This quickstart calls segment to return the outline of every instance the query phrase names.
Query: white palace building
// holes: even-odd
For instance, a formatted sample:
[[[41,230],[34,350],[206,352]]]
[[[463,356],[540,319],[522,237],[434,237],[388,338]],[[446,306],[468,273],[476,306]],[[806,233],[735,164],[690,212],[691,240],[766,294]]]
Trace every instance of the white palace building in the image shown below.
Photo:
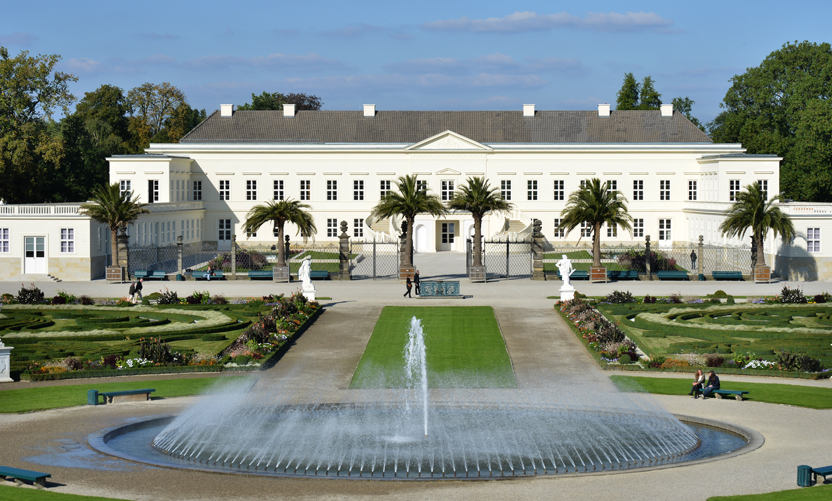
[[[565,236],[555,230],[569,194],[591,177],[607,181],[625,196],[634,222],[632,231],[607,229],[602,238],[603,245],[643,244],[647,235],[658,248],[697,243],[701,234],[706,244],[749,247],[750,237],[743,242],[722,237],[718,227],[736,192],[757,181],[772,195],[779,193],[779,157],[745,154],[741,144],[716,144],[669,104],[656,111],[612,111],[605,103],[590,111],[542,111],[529,104],[517,111],[384,111],[367,104],[362,111],[295,111],[293,104],[280,111],[235,111],[233,105],[223,105],[177,144],[151,144],[145,154],[109,157],[110,181],[138,195],[151,211],[130,227],[130,245],[172,245],[180,235],[184,242],[216,242],[220,249],[229,248],[233,234],[240,245],[272,245],[278,238],[266,225],[255,234],[246,236],[241,230],[250,207],[272,199],[291,198],[309,204],[318,229],[317,242],[336,241],[340,222],[347,221],[351,237],[357,240],[391,241],[399,232],[399,220],[368,221],[372,208],[401,175],[414,174],[444,201],[471,176],[484,176],[517,208],[510,215],[490,216],[484,223],[483,236],[521,240],[530,232],[532,219],[542,220],[544,236],[555,246],[589,244],[578,229]],[[79,213],[77,204],[0,205],[0,281],[47,273],[63,280],[89,280],[103,277],[109,251],[109,230]],[[770,237],[766,241],[766,258],[774,273],[792,280],[832,280],[832,205],[790,202],[779,205],[794,221],[798,237],[785,243]],[[416,252],[464,251],[474,221],[468,213],[452,213],[443,218],[418,217],[414,229]]]

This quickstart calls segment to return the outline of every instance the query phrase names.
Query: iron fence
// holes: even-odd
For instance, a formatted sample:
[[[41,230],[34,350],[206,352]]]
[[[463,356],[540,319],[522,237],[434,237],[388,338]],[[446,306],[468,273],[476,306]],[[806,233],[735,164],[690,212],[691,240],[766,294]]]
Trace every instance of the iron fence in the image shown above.
[[[482,247],[482,262],[486,269],[487,279],[508,278],[532,278],[532,242],[494,241],[484,241]],[[473,264],[473,242],[469,238],[466,243],[466,276],[471,277],[470,269]]]
[[[350,242],[350,273],[352,279],[398,279],[400,254],[399,242]]]

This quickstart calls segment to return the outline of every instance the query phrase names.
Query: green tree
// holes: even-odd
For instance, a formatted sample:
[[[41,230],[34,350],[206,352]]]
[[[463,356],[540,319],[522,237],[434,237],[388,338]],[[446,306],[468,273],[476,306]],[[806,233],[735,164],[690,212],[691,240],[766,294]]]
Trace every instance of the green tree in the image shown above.
[[[630,72],[625,74],[621,89],[617,92],[616,110],[634,110],[638,109],[640,92],[640,87],[632,72]]]
[[[489,181],[482,177],[472,177],[467,179],[467,183],[459,187],[448,204],[448,209],[470,212],[474,220],[474,238],[473,251],[474,257],[473,266],[482,266],[482,220],[486,214],[508,212],[513,208],[513,204],[504,200],[499,189],[490,187]]]
[[[701,122],[692,114],[692,106],[696,103],[688,97],[680,97],[682,96],[672,99],[673,109],[681,113],[692,123],[705,133],[707,131]]]
[[[832,165],[806,155],[817,147],[812,144],[819,137],[811,132],[829,128],[830,115],[824,111],[822,105],[812,105],[814,101],[828,102],[832,94],[832,46],[828,43],[815,43],[795,41],[768,55],[759,66],[747,69],[742,75],[735,75],[731,80],[732,84],[720,105],[724,110],[708,126],[712,139],[720,143],[741,143],[751,154],[773,154],[783,157],[781,165],[781,192],[789,198],[807,201],[832,201],[832,191],[827,186],[820,190],[816,181],[829,179]]]
[[[779,208],[772,204],[781,197],[777,195],[766,201],[764,192],[757,182],[748,185],[736,195],[736,200],[730,209],[726,211],[725,218],[719,228],[723,236],[744,238],[746,233],[751,229],[753,241],[756,246],[756,266],[765,266],[764,240],[769,231],[773,232],[775,237],[779,235],[786,241],[790,241],[795,234],[795,229],[789,216],[783,213]]]
[[[272,200],[262,204],[254,206],[248,213],[243,229],[247,233],[254,233],[264,224],[270,221],[274,222],[274,226],[278,231],[278,259],[277,266],[286,267],[286,262],[284,239],[284,227],[287,222],[297,225],[298,233],[303,237],[310,237],[317,232],[313,217],[308,211],[312,206],[290,199],[278,200]]]
[[[659,110],[662,104],[661,95],[656,90],[654,86],[654,82],[651,76],[647,76],[643,79],[640,90],[638,110]]]
[[[371,212],[371,217],[378,219],[384,219],[397,215],[401,215],[407,223],[405,246],[405,251],[404,267],[412,267],[413,243],[413,229],[415,218],[418,214],[429,214],[435,217],[443,216],[447,211],[437,196],[420,187],[417,181],[417,175],[400,176],[396,183],[397,189],[389,191],[377,204]]]
[[[57,108],[66,113],[69,106],[75,99],[68,89],[68,84],[77,80],[73,75],[53,70],[60,59],[59,55],[41,55],[31,58],[26,50],[11,58],[8,50],[0,45],[0,197],[9,203],[42,202],[46,180],[60,167],[65,147],[60,137],[49,132],[52,115]]]
[[[129,136],[128,128],[129,124],[128,116],[131,110],[130,104],[120,87],[104,84],[94,91],[85,93],[84,97],[76,105],[74,114],[86,121],[92,119],[98,120],[109,126],[114,134],[126,142]]]
[[[584,223],[591,228],[593,243],[593,267],[601,267],[600,235],[601,229],[604,224],[610,227],[621,228],[628,231],[631,227],[632,218],[628,212],[626,198],[618,191],[613,191],[608,189],[607,183],[603,183],[597,178],[593,178],[578,190],[570,194],[565,207],[561,213],[562,219],[559,228],[565,229],[567,234],[577,227]]]
[[[314,95],[309,95],[302,93],[290,93],[285,95],[279,92],[269,93],[264,91],[259,96],[252,93],[252,100],[251,104],[247,103],[238,106],[237,109],[242,111],[259,110],[282,110],[284,104],[296,104],[296,111],[313,110],[320,110],[322,105],[320,98]]]
[[[81,204],[81,211],[94,220],[107,225],[111,232],[112,256],[111,266],[118,266],[118,246],[117,237],[119,229],[124,231],[129,224],[136,220],[139,216],[150,212],[138,200],[138,195],[134,195],[129,191],[121,192],[118,182],[111,185],[102,185],[95,191],[94,196],[90,201]]]
[[[206,111],[191,108],[187,103],[181,103],[171,114],[165,123],[164,128],[150,140],[154,143],[177,143],[189,132],[207,118]]]
[[[145,83],[130,90],[127,97],[131,108],[131,115],[129,128],[135,142],[134,147],[141,149],[147,146],[156,135],[162,131],[165,125],[173,116],[176,109],[181,105],[187,103],[185,95],[181,90],[167,82],[160,84]]]

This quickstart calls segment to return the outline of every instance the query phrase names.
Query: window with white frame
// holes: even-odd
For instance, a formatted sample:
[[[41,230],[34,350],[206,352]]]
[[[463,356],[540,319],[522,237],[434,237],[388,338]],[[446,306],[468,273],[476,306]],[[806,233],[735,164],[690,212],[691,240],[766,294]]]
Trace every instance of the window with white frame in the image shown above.
[[[363,229],[363,219],[359,218],[354,218],[353,227],[353,236],[356,237],[362,237],[364,236]]]
[[[633,201],[640,201],[644,199],[644,180],[633,180]]]
[[[592,233],[592,227],[588,224],[586,222],[582,222],[580,226],[580,234],[582,238],[587,238],[591,237]]]
[[[428,189],[427,181],[425,180],[417,180],[416,183],[417,191],[421,191],[426,192]]]
[[[618,190],[617,185],[617,180],[607,180],[606,184],[606,188],[607,192],[614,192]]]
[[[633,226],[633,238],[644,238],[644,218],[634,218],[632,228]]]
[[[565,200],[565,180],[554,180],[554,201],[561,201]]]
[[[391,181],[389,180],[380,180],[380,199],[383,199],[387,194],[387,193],[391,191]]]
[[[580,181],[580,188],[582,189],[586,187],[587,185],[587,179],[586,181],[585,179]]]
[[[273,200],[279,201],[280,200],[284,200],[284,180],[273,180]]]
[[[196,201],[201,201],[202,199],[202,181],[193,181],[193,200]]]
[[[327,237],[337,237],[337,219],[335,218],[328,218],[327,221]]]
[[[670,201],[670,180],[660,180],[660,201]]]
[[[364,201],[364,180],[354,180],[353,184],[354,186],[354,201]]]
[[[9,253],[10,251],[9,228],[0,228],[0,253]]]
[[[554,220],[554,238],[564,238],[565,236],[565,229],[560,227],[562,220],[562,219],[557,218],[555,219]]]
[[[219,223],[218,230],[219,228],[218,240],[223,241],[231,241],[231,219],[219,219]]]
[[[131,180],[120,180],[119,185],[120,183],[120,194],[123,195],[126,193],[130,193],[132,191],[131,184]],[[130,196],[129,194],[128,197]]]
[[[60,234],[61,234],[60,247],[62,253],[74,253],[74,229],[70,228],[62,228]]]
[[[698,184],[696,180],[689,180],[688,196],[688,200],[691,201],[696,201],[697,199],[698,192],[697,188],[697,184]]]
[[[807,228],[807,251],[812,253],[816,253],[820,252],[820,228]]]
[[[610,238],[617,238],[617,228],[618,228],[617,224],[609,225],[608,223],[607,228],[607,237]]]
[[[159,201],[159,180],[148,180],[148,203],[154,203]]]
[[[510,201],[512,196],[511,191],[511,180],[501,180],[501,184],[500,186],[501,192],[501,196],[503,200]]]
[[[450,180],[442,180],[441,183],[441,201],[449,201],[453,198],[454,188],[454,181]]]
[[[230,200],[230,180],[219,180],[219,197],[220,201],[226,201]]]
[[[251,201],[257,200],[257,180],[246,180],[246,200]]]
[[[326,191],[327,189],[326,195],[328,201],[336,201],[338,193],[337,190],[337,180],[326,180]]]
[[[767,201],[768,199],[768,180],[758,180],[757,182],[763,196],[763,200]]]
[[[672,241],[671,229],[672,230],[672,219],[659,219],[659,232],[658,241]]]
[[[248,238],[256,238],[257,236],[257,232],[255,231],[250,231],[250,230],[246,232],[247,239]]]
[[[300,180],[300,201],[307,201],[311,200],[311,180]]]
[[[740,190],[740,180],[729,180],[729,201],[736,201],[736,197]]]
[[[527,200],[533,201],[538,199],[538,180],[527,180]]]

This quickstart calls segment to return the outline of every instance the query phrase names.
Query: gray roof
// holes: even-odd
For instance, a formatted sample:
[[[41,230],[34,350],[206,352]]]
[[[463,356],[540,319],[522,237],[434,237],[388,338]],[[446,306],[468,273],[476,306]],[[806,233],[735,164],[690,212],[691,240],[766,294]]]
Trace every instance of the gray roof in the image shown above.
[[[534,117],[524,117],[521,111],[378,111],[374,117],[364,117],[362,111],[299,111],[294,118],[283,118],[283,111],[235,111],[232,117],[223,117],[216,111],[180,140],[181,143],[399,143],[412,144],[449,130],[481,143],[712,143],[711,139],[680,113],[675,110],[672,117],[662,117],[659,111],[613,111],[609,117],[599,117],[597,111],[537,111]]]

